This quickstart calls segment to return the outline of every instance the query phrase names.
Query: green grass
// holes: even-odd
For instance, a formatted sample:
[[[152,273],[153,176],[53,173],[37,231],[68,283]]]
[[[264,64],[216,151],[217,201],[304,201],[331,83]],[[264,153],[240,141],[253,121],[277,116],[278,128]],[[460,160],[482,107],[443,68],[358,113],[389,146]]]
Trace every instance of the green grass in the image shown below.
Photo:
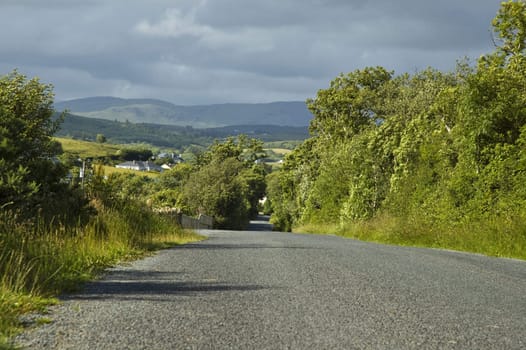
[[[526,260],[526,221],[520,218],[481,218],[477,220],[454,224],[425,222],[420,218],[407,218],[403,219],[385,215],[380,215],[372,219],[342,225],[332,224],[311,224],[294,227],[294,232],[308,233],[329,234],[366,241],[398,245],[448,249],[482,254],[490,256],[514,258]]]
[[[140,171],[129,169],[117,168],[113,166],[103,166],[103,170],[105,175],[118,174],[131,174],[141,176],[146,176],[152,178],[157,178],[160,174],[159,172],[151,171]]]
[[[282,148],[269,148],[264,150],[269,150],[279,155],[283,156],[288,154],[292,152],[293,151],[288,149]]]
[[[303,142],[303,140],[287,140],[283,141],[273,141],[265,142],[264,144],[264,148],[273,149],[282,149],[293,150]]]
[[[33,311],[45,312],[46,307],[57,303],[56,298],[46,298],[31,294],[25,293],[16,293],[6,289],[2,286],[0,290],[0,349],[14,349],[15,347],[10,342],[10,338],[18,333],[22,328],[19,318],[22,314]]]
[[[157,215],[137,205],[128,205],[123,208],[98,208],[98,215],[92,218],[88,225],[73,227],[44,227],[27,223],[19,223],[13,213],[0,212],[0,349],[10,348],[9,339],[23,328],[18,318],[26,312],[44,310],[46,306],[57,302],[56,297],[59,293],[76,290],[85,282],[95,277],[104,269],[120,262],[141,257],[155,250],[199,240],[203,238],[190,231],[182,230],[169,218]],[[35,323],[40,324],[49,322],[49,318],[43,317]]]
[[[76,140],[68,138],[60,138],[56,137],[54,139],[62,144],[63,149],[65,153],[74,154],[79,157],[84,159],[87,158],[92,158],[105,157],[115,155],[117,151],[123,147],[121,145],[117,145],[105,143],[100,143],[88,141]]]

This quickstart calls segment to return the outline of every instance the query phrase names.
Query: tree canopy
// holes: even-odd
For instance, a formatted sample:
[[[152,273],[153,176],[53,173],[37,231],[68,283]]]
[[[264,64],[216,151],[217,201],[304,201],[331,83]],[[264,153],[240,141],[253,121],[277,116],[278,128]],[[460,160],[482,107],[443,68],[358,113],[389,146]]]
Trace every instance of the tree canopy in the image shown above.
[[[336,77],[326,89],[319,90],[316,97],[306,101],[315,118],[311,124],[311,138],[287,157],[282,172],[269,178],[269,195],[273,208],[272,220],[279,228],[286,229],[299,225],[338,223],[342,227],[354,223],[386,217],[393,217],[407,225],[412,222],[417,227],[432,227],[436,232],[440,228],[446,231],[477,222],[500,223],[497,231],[516,232],[526,217],[526,193],[524,185],[526,181],[526,67],[526,1],[504,1],[493,23],[497,46],[494,52],[484,55],[473,65],[466,61],[460,61],[455,72],[445,73],[431,68],[412,74],[395,75],[381,67],[369,67]]]
[[[61,195],[67,190],[61,182],[68,170],[54,159],[61,151],[60,145],[51,138],[60,125],[61,119],[54,119],[52,86],[40,83],[38,78],[29,79],[16,71],[0,78],[0,166],[2,170],[0,174],[0,207],[24,209],[25,215],[31,215],[36,210],[41,209],[59,204]]]

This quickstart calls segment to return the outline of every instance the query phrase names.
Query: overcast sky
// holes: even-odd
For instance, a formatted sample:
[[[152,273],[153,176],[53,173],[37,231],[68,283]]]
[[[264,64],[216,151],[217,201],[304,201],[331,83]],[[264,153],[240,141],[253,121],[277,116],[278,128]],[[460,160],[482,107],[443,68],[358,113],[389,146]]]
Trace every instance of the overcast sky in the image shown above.
[[[237,102],[262,102],[300,100],[315,96],[317,90],[327,87],[330,81],[339,74],[370,66],[380,65],[398,73],[413,72],[430,66],[443,70],[453,70],[458,59],[467,56],[474,59],[493,50],[491,22],[499,7],[499,0],[0,0],[0,76],[17,69],[29,77],[38,76],[44,82],[53,84],[57,100],[96,96],[113,96],[127,98],[158,98],[182,105]]]

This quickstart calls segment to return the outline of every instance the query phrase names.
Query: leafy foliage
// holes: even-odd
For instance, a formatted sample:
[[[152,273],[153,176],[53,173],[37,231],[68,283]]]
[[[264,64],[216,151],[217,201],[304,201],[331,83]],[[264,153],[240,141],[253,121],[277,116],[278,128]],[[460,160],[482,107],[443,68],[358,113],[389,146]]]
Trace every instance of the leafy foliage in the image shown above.
[[[512,239],[507,254],[521,256],[520,250],[526,243],[520,222],[526,217],[524,185],[525,181],[526,83],[526,1],[505,1],[493,22],[500,44],[494,52],[480,58],[475,67],[466,62],[459,62],[456,72],[444,73],[432,69],[396,76],[380,67],[372,67],[337,76],[327,89],[320,90],[315,98],[306,102],[314,115],[311,125],[312,137],[287,156],[282,172],[269,177],[269,196],[273,211],[272,221],[281,229],[289,229],[298,225],[332,225],[337,222],[341,230],[347,227],[365,227],[363,223],[388,223],[382,230],[396,233],[397,237],[406,237],[407,241],[431,245],[441,242],[471,242],[472,238],[459,236],[455,241],[445,236],[467,235],[468,231],[488,227],[482,243],[496,238],[496,231]],[[410,232],[397,225],[416,228],[419,232]]]
[[[153,155],[152,151],[150,149],[146,148],[126,148],[122,149],[117,152],[117,156],[124,160],[129,161],[137,160],[142,161],[146,161],[150,159]]]
[[[195,165],[191,168],[176,168],[170,172],[170,177],[166,176],[164,181],[169,180],[173,184],[171,189],[179,190],[178,205],[181,209],[191,215],[205,214],[214,217],[216,227],[240,229],[247,225],[250,219],[258,214],[258,202],[265,194],[265,170],[261,165],[257,165],[255,161],[265,156],[262,142],[242,136],[236,139],[230,138],[223,143],[217,142],[210,146],[208,150],[197,157]]]
[[[62,181],[68,170],[56,160],[56,156],[61,153],[61,146],[51,138],[57,129],[60,121],[52,118],[54,112],[52,108],[53,98],[52,89],[50,85],[41,84],[37,78],[29,80],[23,75],[16,71],[0,78],[0,166],[2,170],[0,174],[0,207],[15,210],[20,210],[26,217],[33,217],[38,211],[43,215],[52,216],[57,210],[79,208],[83,205],[80,197],[75,195]]]
[[[143,198],[151,192],[152,178],[121,175],[110,176],[107,180],[101,164],[96,164],[85,172],[82,186],[68,176],[68,165],[59,161],[58,156],[62,151],[59,143],[51,138],[57,129],[61,120],[53,117],[51,85],[41,84],[36,77],[30,80],[16,71],[0,79],[0,323],[0,348],[11,348],[8,338],[14,335],[21,325],[18,317],[27,311],[41,309],[54,301],[46,298],[75,288],[104,268],[121,260],[140,255],[149,250],[198,239],[195,235],[183,232],[172,220],[158,215],[143,204]]]

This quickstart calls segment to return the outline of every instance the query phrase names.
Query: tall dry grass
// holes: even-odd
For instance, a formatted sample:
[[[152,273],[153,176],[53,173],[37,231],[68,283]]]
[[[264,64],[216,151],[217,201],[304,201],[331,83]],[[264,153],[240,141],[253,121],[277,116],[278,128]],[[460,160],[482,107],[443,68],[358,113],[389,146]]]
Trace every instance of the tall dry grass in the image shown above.
[[[197,234],[180,229],[169,217],[162,217],[139,205],[131,203],[117,208],[99,208],[98,214],[86,225],[67,226],[54,224],[45,224],[41,221],[31,222],[21,222],[15,213],[6,211],[0,213],[0,349],[9,347],[9,338],[21,329],[19,316],[31,310],[37,310],[57,301],[53,298],[60,293],[75,290],[102,270],[121,261],[142,256],[152,250],[189,242],[201,239]]]
[[[425,218],[417,217],[398,218],[387,214],[381,214],[371,219],[340,224],[311,224],[295,227],[294,232],[330,234],[367,241],[390,244],[448,249],[477,253],[490,256],[526,259],[526,218],[520,216],[510,217],[487,216],[459,222],[429,222]]]

